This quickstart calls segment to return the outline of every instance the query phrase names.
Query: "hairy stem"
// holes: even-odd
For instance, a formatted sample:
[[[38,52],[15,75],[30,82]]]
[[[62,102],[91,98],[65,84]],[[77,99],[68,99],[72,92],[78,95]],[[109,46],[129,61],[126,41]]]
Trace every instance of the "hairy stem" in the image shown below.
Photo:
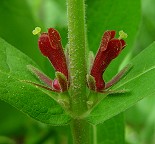
[[[70,84],[70,95],[71,111],[72,111],[75,118],[73,119],[71,123],[71,127],[72,131],[74,144],[88,144],[89,134],[89,124],[82,119],[78,119],[83,113],[87,111],[87,107],[86,103],[87,99],[86,90],[86,70],[87,72],[85,55],[86,51],[86,39],[85,18],[85,9],[84,0],[67,0],[68,16],[68,27],[69,47],[69,64]]]
[[[89,144],[90,140],[89,138],[90,132],[89,134],[90,125],[84,120],[73,119],[70,125],[71,125],[71,127],[73,138],[73,143],[76,144]]]
[[[86,70],[85,51],[86,47],[85,36],[85,22],[84,17],[85,19],[84,12],[85,14],[84,5],[84,0],[68,0],[68,26],[69,46],[69,65],[70,81],[70,85],[71,103],[72,109],[76,115],[80,115],[84,113],[84,110],[85,112],[87,108],[86,105]]]

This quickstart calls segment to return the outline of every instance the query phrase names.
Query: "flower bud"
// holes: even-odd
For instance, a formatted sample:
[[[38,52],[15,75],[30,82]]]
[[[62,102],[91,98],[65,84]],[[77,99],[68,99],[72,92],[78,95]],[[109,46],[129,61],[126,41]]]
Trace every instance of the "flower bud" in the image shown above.
[[[60,92],[61,90],[61,88],[58,80],[56,79],[54,79],[52,84],[52,88],[57,91]]]

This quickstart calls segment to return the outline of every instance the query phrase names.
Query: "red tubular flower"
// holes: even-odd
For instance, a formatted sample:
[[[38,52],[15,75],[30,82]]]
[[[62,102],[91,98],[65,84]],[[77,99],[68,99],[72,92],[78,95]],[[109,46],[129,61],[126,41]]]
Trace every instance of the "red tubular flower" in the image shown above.
[[[48,57],[48,58],[52,64],[56,71],[63,73],[66,77],[68,80],[68,72],[66,60],[65,56],[61,43],[61,38],[59,34],[55,29],[51,28],[49,28],[48,31],[48,33],[42,33],[38,41],[38,43],[40,50],[44,56]]]
[[[68,90],[69,80],[67,64],[66,59],[61,43],[61,38],[59,34],[55,29],[51,28],[49,28],[47,33],[42,33],[39,38],[38,43],[41,53],[49,59],[56,71],[56,77],[53,81],[47,76],[41,72],[36,68],[32,66],[29,66],[29,70],[37,76],[41,81],[45,83],[48,87],[37,84],[33,83],[35,82],[30,82],[36,85],[47,89],[52,91],[59,92],[63,92],[67,90]],[[111,80],[107,83],[105,85],[105,82],[102,77],[103,74],[107,67],[114,58],[116,58],[126,45],[124,40],[121,39],[127,37],[127,33],[126,35],[123,31],[120,31],[120,38],[114,38],[115,36],[115,31],[106,31],[103,36],[101,42],[100,47],[96,55],[95,59],[91,68],[90,75],[87,75],[87,81],[88,87],[92,90],[99,92],[105,92],[105,90],[109,88],[114,84],[119,81],[120,78],[127,72],[129,68],[128,67],[124,69],[119,73]],[[37,26],[33,32],[31,33],[36,34],[37,34],[42,30],[38,27]]]
[[[107,67],[113,59],[117,57],[122,50],[123,50],[126,45],[125,41],[121,39],[115,38],[114,38],[116,33],[114,32],[116,31],[106,31],[103,36],[102,39],[100,47],[97,53],[91,70],[90,75],[94,77],[96,84],[96,91],[100,91],[104,90],[105,86],[105,82],[102,77],[103,74]]]
[[[56,71],[56,72],[60,72],[59,77],[58,79],[50,80],[50,82],[52,90],[59,92],[62,92],[67,90],[68,88],[68,71],[66,59],[61,43],[61,38],[59,34],[55,29],[51,28],[49,28],[48,31],[48,33],[42,33],[39,38],[38,43],[41,53],[49,59]],[[37,75],[43,82],[49,86],[49,82],[49,78],[47,77],[43,74],[34,68],[33,69],[33,73],[34,71],[36,76]],[[34,30],[33,34],[38,34],[34,32],[39,31],[38,30]],[[47,81],[48,83],[46,83]],[[61,75],[62,74],[64,75]]]

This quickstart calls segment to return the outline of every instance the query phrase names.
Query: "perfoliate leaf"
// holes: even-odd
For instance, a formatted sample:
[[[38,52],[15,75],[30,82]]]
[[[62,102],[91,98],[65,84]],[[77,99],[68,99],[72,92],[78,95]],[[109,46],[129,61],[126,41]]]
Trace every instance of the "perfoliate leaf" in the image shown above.
[[[66,124],[70,120],[69,116],[65,114],[65,111],[61,108],[59,104],[53,100],[51,95],[56,95],[56,93],[49,91],[43,89],[34,85],[24,82],[25,80],[34,82],[39,83],[35,77],[28,70],[26,66],[30,64],[36,66],[36,64],[29,58],[18,50],[13,47],[6,42],[4,40],[0,39],[0,80],[1,78],[0,85],[0,99],[1,99],[7,102],[15,107],[21,111],[29,115],[35,119],[41,121],[41,122],[50,124],[55,125],[61,125]]]
[[[87,120],[91,123],[96,124],[101,123],[110,118],[124,111],[128,108],[132,106],[137,102],[147,96],[154,96],[155,92],[155,85],[154,81],[155,75],[155,60],[154,62],[155,54],[155,42],[152,44],[142,52],[130,62],[133,66],[133,67],[129,73],[111,89],[116,90],[126,89],[130,91],[131,92],[126,93],[118,94],[115,96],[108,96],[104,99],[93,109],[91,113],[88,117]]]
[[[87,16],[88,36],[89,48],[94,52],[96,52],[100,44],[101,38],[103,34],[104,31],[109,30],[114,30],[118,31],[123,30],[128,34],[128,38],[126,40],[127,45],[128,45],[119,56],[119,57],[112,62],[104,74],[104,78],[107,82],[108,81],[117,73],[119,65],[121,64],[124,57],[128,54],[132,47],[134,43],[134,41],[140,21],[141,16],[141,12],[140,9],[141,5],[140,0],[133,1],[129,0],[110,0],[112,1],[106,0],[87,0]],[[114,138],[109,138],[109,142],[108,140],[108,136],[106,139],[106,133],[111,133],[109,127],[110,126],[105,123],[104,124],[100,126],[107,130],[105,134],[104,131],[102,135],[103,138],[103,143],[106,144],[104,140],[105,139],[110,143],[114,144],[118,143],[116,133],[112,134]],[[123,133],[118,126],[115,131],[118,133],[123,135]],[[114,119],[113,117],[112,123],[116,118],[117,123],[119,122],[119,118],[115,117]],[[123,140],[119,140],[119,144],[123,144],[126,142],[123,143]],[[106,110],[102,109],[102,113]],[[121,124],[122,120],[120,120]],[[107,125],[107,129],[106,129],[106,125]],[[100,144],[102,143],[100,140]]]
[[[124,130],[125,132],[124,127],[124,116],[125,115],[122,114],[118,115],[106,121],[102,124],[96,125],[97,141],[96,143],[99,144],[124,144],[124,133],[125,135]],[[118,131],[119,129],[119,133]]]

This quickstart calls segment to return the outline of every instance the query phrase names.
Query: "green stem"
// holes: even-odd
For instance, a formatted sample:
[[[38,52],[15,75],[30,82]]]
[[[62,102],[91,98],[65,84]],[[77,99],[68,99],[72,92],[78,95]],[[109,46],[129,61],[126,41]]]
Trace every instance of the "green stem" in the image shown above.
[[[84,120],[73,119],[70,125],[71,125],[71,127],[73,138],[73,143],[76,144],[89,144],[90,142],[89,136],[90,134],[89,129],[90,131],[90,125]]]
[[[82,115],[87,109],[86,102],[86,68],[85,51],[86,47],[85,34],[86,34],[85,29],[85,13],[84,0],[68,0],[68,26],[69,46],[69,64],[70,80],[70,84],[71,104],[71,108],[75,115],[76,114],[78,116]]]
[[[84,0],[68,0],[68,26],[69,46],[69,64],[70,80],[70,84],[71,104],[71,108],[75,115],[76,114],[78,116],[82,115],[87,109],[86,102],[86,69],[85,50],[86,46],[85,37],[85,31],[84,12]]]
[[[85,121],[83,119],[79,119],[81,115],[82,115],[87,111],[87,107],[86,103],[87,99],[86,90],[86,70],[87,72],[85,55],[86,51],[86,39],[85,18],[85,9],[84,0],[67,0],[68,12],[68,27],[69,47],[69,64],[70,84],[70,104],[74,119],[72,121],[70,125],[72,131],[74,144],[88,144],[89,142],[89,124]]]
[[[97,144],[97,129],[96,125],[94,125],[92,126],[93,130],[93,144]]]

